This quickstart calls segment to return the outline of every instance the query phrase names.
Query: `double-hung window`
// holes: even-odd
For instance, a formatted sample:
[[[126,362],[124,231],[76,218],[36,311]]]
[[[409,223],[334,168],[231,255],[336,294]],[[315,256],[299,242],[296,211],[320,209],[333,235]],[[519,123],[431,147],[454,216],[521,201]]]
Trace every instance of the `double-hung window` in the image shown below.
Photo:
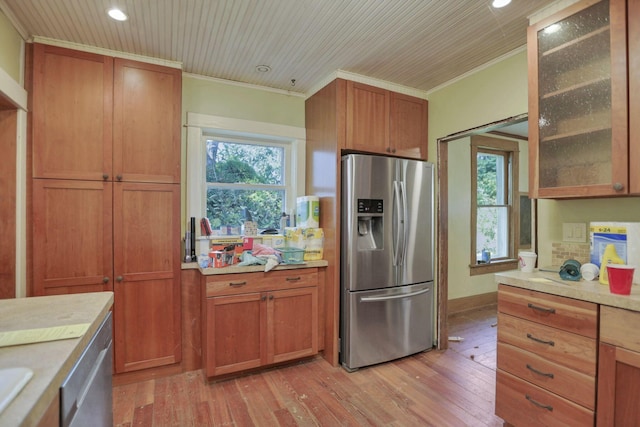
[[[287,210],[288,178],[290,181],[290,165],[291,149],[288,143],[224,136],[204,135],[206,150],[206,215],[209,219],[213,229],[228,226],[238,226],[249,216],[261,229],[278,228],[281,214]]]
[[[517,179],[518,169],[518,143],[510,140],[481,136],[472,136],[471,142],[472,180],[471,203],[471,235],[472,239],[471,265],[480,266],[515,260],[516,238],[518,234],[518,183]]]

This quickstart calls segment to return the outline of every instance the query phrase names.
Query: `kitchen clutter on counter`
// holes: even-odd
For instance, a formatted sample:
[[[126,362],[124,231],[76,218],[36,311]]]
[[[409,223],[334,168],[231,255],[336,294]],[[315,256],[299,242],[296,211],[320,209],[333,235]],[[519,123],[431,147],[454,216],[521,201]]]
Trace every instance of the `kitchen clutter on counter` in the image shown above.
[[[208,218],[201,218],[201,237],[187,234],[192,245],[194,240],[198,241],[200,256],[191,258],[202,268],[222,268],[234,265],[238,266],[265,265],[265,272],[280,264],[303,264],[308,261],[323,260],[324,231],[319,226],[319,198],[315,196],[304,196],[297,199],[296,226],[292,226],[291,216],[283,212],[280,230],[272,229],[267,229],[257,234],[257,225],[251,220],[251,216],[248,211],[242,216],[246,219],[243,226],[221,232],[212,230]]]

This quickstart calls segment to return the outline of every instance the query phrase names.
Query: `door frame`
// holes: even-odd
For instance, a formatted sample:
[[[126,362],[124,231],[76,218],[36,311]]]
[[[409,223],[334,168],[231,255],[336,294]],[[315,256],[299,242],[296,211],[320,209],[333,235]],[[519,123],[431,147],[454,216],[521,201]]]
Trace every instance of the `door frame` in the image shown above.
[[[448,181],[448,144],[453,141],[476,134],[493,133],[519,139],[523,138],[498,131],[500,128],[528,120],[528,112],[518,115],[459,132],[437,139],[437,169],[438,173],[437,198],[437,272],[436,276],[437,284],[437,314],[436,325],[437,349],[443,350],[448,348],[448,327],[447,323],[448,313],[448,230],[448,204],[449,200]],[[536,235],[538,226],[534,226]],[[534,242],[537,246],[537,237]],[[537,247],[533,249],[537,252]]]

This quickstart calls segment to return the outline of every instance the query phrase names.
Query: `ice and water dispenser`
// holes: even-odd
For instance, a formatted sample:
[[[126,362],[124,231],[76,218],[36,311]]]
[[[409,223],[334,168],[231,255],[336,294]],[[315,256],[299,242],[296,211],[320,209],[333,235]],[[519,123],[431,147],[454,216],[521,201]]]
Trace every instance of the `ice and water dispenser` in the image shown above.
[[[358,250],[374,250],[383,248],[383,232],[384,228],[383,217],[384,208],[382,199],[358,199],[357,208],[357,246]]]

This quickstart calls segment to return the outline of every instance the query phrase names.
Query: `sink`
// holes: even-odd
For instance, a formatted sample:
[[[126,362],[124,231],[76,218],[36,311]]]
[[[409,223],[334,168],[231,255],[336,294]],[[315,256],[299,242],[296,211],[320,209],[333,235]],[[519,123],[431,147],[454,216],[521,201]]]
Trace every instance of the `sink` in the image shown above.
[[[10,368],[0,369],[0,414],[6,408],[22,389],[29,381],[33,375],[33,371],[31,369],[24,367],[17,367],[15,368]]]

